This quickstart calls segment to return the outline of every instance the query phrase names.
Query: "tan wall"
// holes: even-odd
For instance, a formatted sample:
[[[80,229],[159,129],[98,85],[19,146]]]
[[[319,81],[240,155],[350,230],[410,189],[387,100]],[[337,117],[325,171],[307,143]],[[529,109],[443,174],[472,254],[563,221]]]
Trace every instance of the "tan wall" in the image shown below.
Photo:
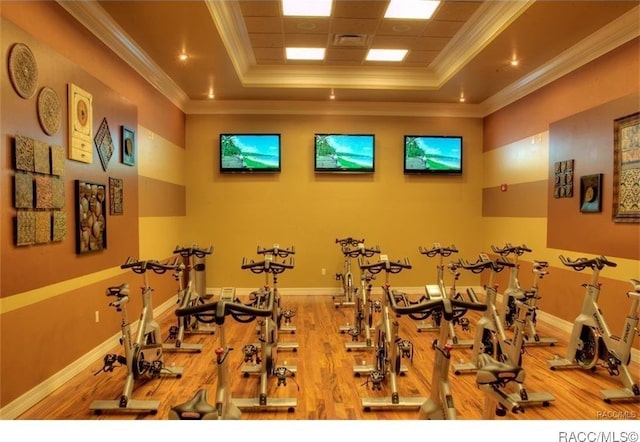
[[[187,116],[187,209],[193,241],[216,247],[207,274],[208,286],[257,287],[263,283],[263,278],[240,268],[243,257],[258,259],[255,247],[278,243],[282,246],[296,246],[296,267],[280,277],[280,287],[337,287],[335,273],[341,271],[343,257],[334,239],[348,236],[365,238],[366,244],[377,245],[392,259],[410,258],[415,269],[394,276],[392,283],[397,286],[420,286],[435,276],[435,264],[418,253],[418,245],[429,246],[436,241],[446,244],[455,243],[464,253],[477,254],[482,240],[477,234],[481,220],[481,145],[482,131],[479,119],[447,118],[357,117],[284,115],[280,116],[191,116]],[[220,175],[219,170],[219,133],[260,132],[280,133],[282,140],[282,172],[277,175]],[[314,133],[375,133],[376,165],[375,174],[365,175],[314,174],[313,151]],[[464,137],[464,174],[460,176],[408,176],[403,174],[403,135],[410,133],[460,135]],[[321,275],[321,268],[327,269],[326,276]]]
[[[533,259],[550,261],[550,274],[541,283],[542,301],[538,304],[543,311],[572,323],[580,310],[584,293],[581,284],[590,281],[590,272],[576,272],[562,265],[558,258],[560,254],[573,258],[604,254],[619,265],[614,269],[608,268],[602,271],[603,291],[599,301],[614,333],[618,333],[630,306],[624,294],[631,289],[628,279],[640,277],[640,225],[636,223],[621,224],[612,222],[613,120],[640,109],[639,82],[629,80],[640,78],[639,60],[640,40],[636,39],[484,119],[483,158],[483,210],[484,246],[488,251],[491,245],[501,246],[508,242],[528,245],[534,252],[523,256],[522,285],[531,284],[531,263]],[[603,172],[603,212],[584,214],[579,211],[579,176]],[[574,198],[553,199],[553,163],[566,159],[575,159]],[[498,190],[501,183],[509,184],[505,193]],[[506,275],[500,275],[501,288],[506,286]]]
[[[16,42],[26,43],[34,54],[38,67],[38,87],[49,86],[57,92],[62,106],[62,122],[60,130],[53,136],[46,135],[39,126],[35,110],[36,96],[26,100],[16,94],[6,74],[1,76],[1,101],[0,214],[0,362],[0,408],[51,377],[117,333],[119,329],[119,316],[107,306],[104,290],[110,285],[128,282],[134,288],[141,286],[141,277],[119,267],[129,255],[143,259],[164,259],[169,257],[178,240],[174,234],[162,235],[164,231],[179,232],[185,218],[184,187],[184,115],[101,43],[94,38],[56,3],[48,2],[1,2],[1,58],[6,61],[11,45]],[[15,247],[13,220],[17,211],[13,208],[13,139],[17,133],[67,149],[67,83],[73,83],[92,93],[94,100],[93,134],[103,119],[107,119],[116,150],[105,173],[95,151],[92,165],[66,160],[64,181],[67,234],[63,242],[20,247]],[[75,253],[75,212],[74,179],[81,179],[108,184],[108,176],[124,179],[124,215],[107,217],[107,250],[80,256]],[[137,165],[133,168],[120,163],[120,125],[126,125],[136,130],[138,139]],[[159,305],[175,294],[176,284],[170,275],[150,279],[155,289],[154,305]],[[147,211],[150,199],[158,199],[161,195],[170,211]],[[139,315],[141,301],[133,296],[130,311],[133,320]],[[168,161],[175,170],[172,174],[158,169]],[[168,188],[174,192],[161,194],[157,191]],[[99,323],[94,322],[96,310],[101,318]]]

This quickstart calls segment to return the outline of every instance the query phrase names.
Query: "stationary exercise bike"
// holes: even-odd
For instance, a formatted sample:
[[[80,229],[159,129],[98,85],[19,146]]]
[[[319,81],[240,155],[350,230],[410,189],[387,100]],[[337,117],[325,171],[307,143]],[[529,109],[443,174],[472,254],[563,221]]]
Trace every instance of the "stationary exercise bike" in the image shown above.
[[[195,277],[196,267],[195,258],[203,258],[213,252],[213,247],[211,246],[205,249],[193,245],[189,247],[184,247],[176,246],[173,253],[182,257],[182,266],[173,274],[179,283],[179,292],[178,301],[179,309],[184,309],[205,303],[204,298],[199,294],[195,288]],[[195,317],[186,315],[178,317],[178,325],[170,327],[168,336],[165,340],[173,343],[164,343],[163,350],[170,352],[201,352],[203,345],[194,343],[188,343],[184,341],[185,335],[198,334],[213,334],[215,329],[207,325],[202,325]]]
[[[457,277],[455,277],[450,288],[447,289],[444,279],[444,258],[459,252],[454,244],[444,247],[439,243],[434,243],[432,247],[428,249],[419,245],[419,252],[429,258],[439,257],[439,261],[437,265],[437,284],[434,285],[430,284],[425,285],[425,294],[419,302],[424,300],[439,299],[447,297],[453,300],[463,301],[462,294],[456,292],[456,287]],[[464,317],[468,311],[463,308],[459,307],[454,309],[453,316],[448,322],[449,332],[449,344],[455,348],[471,348],[473,344],[473,340],[469,339],[459,339],[456,333],[455,326],[459,324],[463,331],[469,331],[469,319]],[[442,312],[442,309],[429,309],[420,313],[414,313],[409,315],[412,319],[420,321],[417,326],[418,332],[427,331],[439,331]],[[433,319],[431,324],[424,322],[428,318]]]
[[[524,351],[524,330],[526,317],[529,313],[530,307],[526,301],[515,300],[519,314],[515,321],[512,336],[508,338],[502,325],[496,304],[498,286],[494,284],[495,276],[506,267],[515,265],[499,256],[496,260],[492,260],[483,252],[475,263],[470,263],[462,259],[459,260],[461,267],[474,273],[480,273],[488,269],[491,271],[489,283],[485,288],[485,301],[487,309],[475,327],[475,336],[472,353],[471,362],[453,364],[454,374],[476,373],[481,366],[481,354],[486,353],[498,361],[516,367],[522,367],[522,358]],[[515,392],[504,392],[505,396],[522,407],[538,405],[547,406],[555,399],[550,393],[542,392],[531,393],[524,387],[524,372],[517,377],[523,382],[515,382]],[[469,287],[468,292],[472,299],[478,299],[473,289]]]
[[[378,263],[366,263],[359,257],[359,265],[362,270],[366,270],[375,275],[383,271],[387,272],[383,288],[381,320],[376,324],[375,359],[373,365],[354,366],[355,375],[367,374],[368,378],[365,385],[371,385],[371,389],[375,391],[381,391],[383,383],[387,382],[391,390],[391,395],[387,397],[372,397],[362,398],[362,405],[365,412],[374,409],[419,409],[426,399],[422,397],[401,397],[398,388],[398,377],[408,369],[402,365],[402,358],[412,358],[413,352],[413,346],[410,341],[402,339],[398,336],[399,323],[393,316],[388,300],[392,293],[389,276],[411,268],[410,260],[391,262],[387,255],[380,255]]]
[[[585,296],[581,312],[575,319],[565,358],[557,358],[547,362],[551,370],[577,368],[595,371],[599,362],[605,367],[611,376],[620,376],[624,388],[612,390],[604,390],[600,391],[601,398],[608,403],[615,401],[640,401],[640,389],[637,382],[633,380],[629,368],[631,348],[635,336],[638,332],[640,288],[640,281],[635,279],[630,280],[633,287],[632,291],[627,292],[627,296],[631,301],[630,309],[623,326],[621,336],[613,336],[606,320],[597,303],[600,292],[601,285],[598,280],[600,271],[607,266],[614,268],[617,264],[602,256],[591,258],[583,258],[571,259],[560,255],[561,262],[566,266],[578,271],[590,268],[592,272],[591,282],[583,284],[585,288]]]
[[[287,378],[293,378],[297,370],[295,366],[277,364],[277,354],[283,343],[278,341],[278,322],[281,314],[279,308],[279,297],[276,286],[277,276],[285,271],[294,267],[293,256],[280,262],[276,260],[276,256],[288,256],[283,250],[276,247],[273,254],[266,253],[263,260],[257,262],[243,258],[242,269],[247,269],[256,274],[265,273],[266,281],[264,288],[254,293],[254,302],[258,305],[266,303],[266,299],[273,298],[271,304],[271,314],[264,317],[260,324],[259,335],[259,343],[248,344],[243,347],[244,361],[241,371],[246,378],[255,373],[259,376],[259,396],[254,398],[237,398],[233,400],[240,409],[251,409],[262,411],[273,409],[286,409],[292,412],[297,405],[297,398],[276,398],[268,397],[267,392],[269,379],[276,377],[278,386],[287,386]],[[286,347],[295,351],[297,350],[297,344]],[[269,282],[269,274],[273,279],[273,287]]]
[[[174,366],[167,367],[163,358],[163,348],[159,324],[154,320],[151,298],[152,288],[148,285],[147,269],[159,274],[176,269],[179,264],[164,264],[157,261],[139,261],[129,257],[120,268],[133,270],[136,274],[143,274],[144,284],[142,288],[142,309],[135,339],[132,339],[132,333],[126,307],[129,300],[129,285],[125,284],[108,288],[105,295],[116,298],[110,302],[109,306],[122,314],[120,342],[124,349],[124,355],[109,354],[104,357],[104,367],[98,372],[112,372],[117,366],[125,366],[127,370],[123,392],[116,400],[95,400],[90,405],[90,409],[99,415],[104,411],[129,411],[157,413],[160,402],[153,400],[140,400],[132,398],[135,381],[143,379],[152,379],[162,377],[181,377],[183,373],[183,368]]]
[[[548,274],[548,263],[545,261],[532,261],[534,278],[531,290],[524,290],[520,285],[518,276],[519,272],[519,267],[518,258],[526,252],[533,251],[525,245],[514,246],[508,243],[501,248],[491,245],[493,252],[502,256],[505,260],[509,260],[509,256],[513,254],[513,262],[514,266],[510,268],[508,287],[503,291],[503,297],[500,312],[500,316],[503,326],[510,328],[512,327],[515,319],[518,315],[515,300],[522,300],[526,298],[529,306],[528,313],[526,319],[525,346],[554,346],[557,342],[557,338],[541,337],[536,329],[537,317],[537,301],[542,298],[539,294],[539,282],[544,276]]]
[[[354,315],[354,323],[340,326],[340,332],[348,334],[351,338],[351,341],[344,344],[347,351],[358,350],[374,350],[372,335],[374,312],[381,312],[381,303],[377,300],[373,300],[371,296],[372,286],[372,282],[375,276],[365,269],[360,269],[360,280],[361,286],[359,292],[356,292]],[[349,256],[354,259],[361,257],[370,258],[380,253],[379,247],[367,248],[361,242],[357,247],[348,250]]]
[[[451,324],[455,316],[454,309],[484,311],[488,307],[484,304],[477,302],[472,303],[449,298],[447,295],[446,290],[442,292],[442,296],[434,299],[421,298],[419,302],[401,306],[393,295],[387,290],[387,299],[392,309],[397,315],[426,314],[433,314],[435,310],[439,310],[439,337],[433,341],[432,346],[435,355],[431,381],[431,396],[420,405],[419,419],[442,419],[453,420],[457,418],[453,394],[449,381],[449,373],[452,345],[450,341]],[[452,262],[447,266],[455,279],[459,278],[459,263]]]
[[[350,237],[339,238],[334,241],[341,246],[341,250],[344,256],[344,270],[340,273],[336,273],[335,278],[341,282],[342,294],[332,296],[336,308],[343,306],[354,306],[355,304],[354,298],[355,298],[358,288],[354,283],[354,277],[351,268],[351,260],[359,255],[352,256],[351,252],[351,248],[364,244],[364,239],[357,239]]]
[[[258,307],[246,305],[238,301],[232,293],[230,297],[223,296],[217,301],[211,303],[194,305],[176,310],[177,318],[193,317],[203,323],[214,322],[218,325],[219,346],[215,350],[217,369],[217,382],[214,405],[208,402],[208,391],[204,388],[197,391],[190,401],[169,408],[169,419],[192,420],[241,420],[242,412],[234,402],[230,389],[230,374],[228,357],[233,348],[227,345],[225,338],[225,320],[229,316],[244,323],[252,321],[259,317],[266,318],[270,316],[275,298],[269,293],[263,303],[258,303]]]

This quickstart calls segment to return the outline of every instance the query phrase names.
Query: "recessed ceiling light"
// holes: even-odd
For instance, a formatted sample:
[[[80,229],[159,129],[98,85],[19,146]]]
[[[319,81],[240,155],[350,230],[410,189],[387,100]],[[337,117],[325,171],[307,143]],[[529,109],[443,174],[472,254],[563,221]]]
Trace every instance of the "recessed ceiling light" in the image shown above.
[[[323,60],[325,53],[325,48],[294,48],[286,47],[286,58],[289,60]]]
[[[459,98],[459,102],[462,103],[464,103],[466,100],[465,96],[463,95],[465,94],[461,94]]]
[[[514,58],[510,61],[510,65],[514,67],[519,65],[519,60],[518,60],[515,58]]]
[[[315,0],[311,1],[309,0],[305,1],[297,0],[282,0],[282,5],[283,15],[288,16],[327,17],[331,15],[332,0]]]
[[[429,19],[433,14],[439,5],[441,1],[423,0],[390,0],[387,10],[384,17],[386,18],[403,19]]]
[[[407,54],[408,50],[404,49],[370,49],[366,57],[366,61],[390,61],[395,62],[402,61]]]
[[[334,90],[332,88],[329,96],[330,100],[335,100],[336,97],[335,96]]]
[[[212,91],[214,90],[210,90],[208,94],[208,98],[211,99],[213,99],[215,96],[214,92]]]
[[[179,56],[179,60],[182,61],[186,61],[188,58],[188,54],[184,53],[181,53]]]

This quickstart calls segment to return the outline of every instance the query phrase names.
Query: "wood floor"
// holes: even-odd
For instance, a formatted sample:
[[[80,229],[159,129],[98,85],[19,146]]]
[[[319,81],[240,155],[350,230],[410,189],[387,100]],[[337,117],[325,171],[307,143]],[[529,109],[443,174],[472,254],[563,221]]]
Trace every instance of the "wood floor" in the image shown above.
[[[380,391],[372,391],[365,375],[358,377],[354,375],[353,365],[373,364],[373,353],[365,351],[347,351],[344,344],[352,338],[339,332],[339,326],[354,322],[352,306],[335,307],[331,296],[283,296],[281,304],[283,308],[297,310],[292,322],[296,329],[294,334],[280,333],[280,341],[298,343],[298,351],[281,349],[277,353],[277,365],[297,366],[296,377],[289,378],[286,386],[277,386],[276,378],[269,381],[268,396],[298,399],[294,411],[243,411],[242,420],[408,420],[417,418],[418,410],[363,410],[362,399],[372,397],[388,397],[390,393],[387,385]],[[203,388],[214,398],[217,377],[214,350],[218,343],[218,333],[211,335],[189,335],[185,341],[203,344],[203,353],[164,353],[165,364],[185,367],[181,379],[153,379],[135,386],[134,398],[160,400],[160,407],[156,415],[113,412],[96,415],[89,408],[92,401],[99,399],[117,399],[123,390],[125,367],[116,368],[113,372],[94,375],[102,366],[102,359],[23,414],[18,418],[33,420],[103,420],[167,419],[170,407],[188,401],[198,389]],[[640,408],[639,403],[621,402],[607,405],[598,395],[599,390],[619,388],[619,380],[600,368],[594,372],[579,370],[550,371],[546,361],[565,352],[567,335],[544,324],[538,324],[541,335],[557,337],[559,341],[554,347],[527,347],[522,364],[526,371],[526,385],[529,392],[549,392],[556,399],[547,406],[527,406],[525,413],[495,418],[501,420],[567,420],[638,419]],[[398,319],[400,323],[399,336],[412,342],[414,349],[413,360],[404,359],[408,371],[399,380],[398,387],[401,397],[428,397],[430,393],[432,362],[435,354],[430,345],[437,334],[430,331],[418,332],[417,323],[404,315]],[[226,342],[234,348],[229,357],[232,375],[231,391],[234,398],[257,397],[259,389],[257,376],[243,377],[239,370],[243,363],[242,346],[256,341],[256,323],[243,324],[230,320],[225,323]],[[484,396],[476,386],[474,374],[451,375],[450,380],[459,419],[477,420],[482,418]],[[169,310],[158,319],[165,337],[170,326],[177,323],[173,312]],[[471,349],[453,349],[452,363],[470,359]],[[471,339],[477,317],[470,311],[471,331],[456,330],[460,339]],[[637,380],[640,376],[638,364],[633,363],[633,374]],[[113,353],[120,353],[120,348],[114,348]]]

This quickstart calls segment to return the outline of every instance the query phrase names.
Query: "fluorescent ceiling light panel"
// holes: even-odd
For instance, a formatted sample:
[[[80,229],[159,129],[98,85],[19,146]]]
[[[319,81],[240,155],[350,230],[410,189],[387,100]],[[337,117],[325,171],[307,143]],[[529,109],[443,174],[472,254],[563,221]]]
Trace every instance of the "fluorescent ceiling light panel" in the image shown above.
[[[440,1],[423,0],[390,0],[387,10],[384,17],[386,18],[403,19],[429,19],[433,14],[440,3]]]
[[[325,48],[296,48],[286,47],[286,58],[289,60],[323,60],[325,55]]]
[[[407,54],[408,50],[404,49],[370,49],[365,60],[370,61],[391,61],[395,62],[402,61]]]
[[[330,17],[332,5],[332,0],[282,0],[283,15],[288,16],[322,17]]]

